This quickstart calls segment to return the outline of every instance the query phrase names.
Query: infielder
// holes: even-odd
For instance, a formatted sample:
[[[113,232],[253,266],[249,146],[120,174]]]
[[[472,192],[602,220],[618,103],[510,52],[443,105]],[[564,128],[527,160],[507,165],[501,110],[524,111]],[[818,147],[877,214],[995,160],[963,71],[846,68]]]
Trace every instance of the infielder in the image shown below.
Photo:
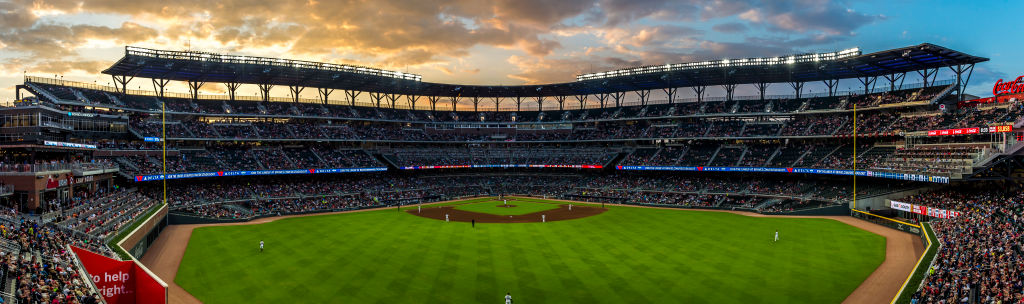
[[[445,221],[448,222],[449,222],[449,214],[445,214]]]
[[[546,215],[542,214],[542,222],[546,222]]]
[[[263,252],[264,248],[264,242],[262,239],[259,244],[259,248],[261,253]]]

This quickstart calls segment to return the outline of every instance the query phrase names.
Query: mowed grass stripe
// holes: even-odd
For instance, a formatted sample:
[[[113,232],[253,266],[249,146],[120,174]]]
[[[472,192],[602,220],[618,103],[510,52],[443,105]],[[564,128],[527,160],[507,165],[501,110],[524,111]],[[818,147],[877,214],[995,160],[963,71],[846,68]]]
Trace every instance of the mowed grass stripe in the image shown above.
[[[818,219],[754,218],[725,213],[612,206],[601,216],[547,223],[487,224],[449,223],[388,210],[287,219],[259,225],[196,228],[175,281],[205,303],[277,303],[284,302],[353,303],[500,303],[505,292],[511,291],[517,303],[667,303],[692,302],[739,303],[839,303],[884,260],[884,238],[835,221]],[[260,238],[267,242],[267,252],[257,254]],[[780,229],[781,243],[771,243],[775,229]]]

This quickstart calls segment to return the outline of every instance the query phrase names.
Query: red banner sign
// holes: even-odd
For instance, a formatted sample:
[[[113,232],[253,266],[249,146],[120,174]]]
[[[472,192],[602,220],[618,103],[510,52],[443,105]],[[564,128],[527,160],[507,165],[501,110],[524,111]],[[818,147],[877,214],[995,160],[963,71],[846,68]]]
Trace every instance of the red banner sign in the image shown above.
[[[967,135],[983,133],[998,133],[1013,132],[1013,125],[1004,125],[1002,126],[990,126],[986,127],[964,128],[953,129],[935,130],[931,130],[927,132],[928,136],[937,136],[960,135]]]
[[[162,304],[166,303],[166,287],[139,265],[132,261],[121,261],[113,259],[76,247],[71,248],[82,263],[99,292],[108,304],[134,304],[151,303]]]

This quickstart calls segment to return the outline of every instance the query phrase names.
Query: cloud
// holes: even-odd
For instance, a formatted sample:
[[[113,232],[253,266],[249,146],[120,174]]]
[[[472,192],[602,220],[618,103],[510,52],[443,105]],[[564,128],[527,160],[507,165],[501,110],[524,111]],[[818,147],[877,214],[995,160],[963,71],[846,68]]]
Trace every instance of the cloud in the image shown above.
[[[744,24],[736,22],[730,22],[728,23],[724,23],[715,25],[711,28],[717,32],[726,33],[741,33],[747,31],[747,27]]]
[[[623,27],[596,30],[596,33],[605,40],[607,44],[614,46],[630,46],[636,48],[661,47],[674,45],[682,41],[686,41],[693,37],[703,34],[703,31],[684,26],[668,25],[662,25],[660,26],[627,28]]]
[[[766,1],[757,6],[753,6],[738,15],[739,18],[756,24],[762,24],[771,30],[776,31],[802,33],[813,32],[819,32],[831,35],[843,35],[850,36],[854,35],[854,30],[868,24],[886,19],[885,15],[874,15],[861,13],[845,7],[840,6],[840,2],[817,0],[803,0],[801,1]]]
[[[779,1],[757,0],[573,0],[555,1],[533,0],[385,0],[348,2],[315,0],[302,1],[200,0],[161,1],[153,0],[10,0],[0,3],[0,56],[8,70],[37,70],[41,73],[59,73],[79,70],[96,74],[111,61],[98,60],[96,53],[110,53],[111,46],[128,44],[165,49],[182,49],[184,45],[204,51],[337,62],[405,70],[463,80],[461,74],[481,83],[512,80],[530,83],[571,81],[578,73],[631,66],[727,57],[733,58],[788,54],[810,47],[844,41],[864,25],[886,19],[882,16],[852,11],[839,2],[812,0]],[[742,38],[725,42],[704,32],[736,34]],[[510,65],[516,70],[488,71]],[[696,22],[711,24],[710,31]],[[741,37],[754,31],[759,36]]]
[[[111,64],[107,61],[79,59],[65,60],[54,60],[34,61],[22,59],[13,59],[0,64],[0,70],[10,73],[15,73],[19,74],[23,71],[29,71],[36,74],[49,75],[54,75],[65,74],[74,71],[79,71],[85,73],[94,73],[105,68]]]
[[[611,69],[611,66],[600,61],[594,61],[577,58],[542,58],[519,56],[510,56],[507,61],[518,68],[518,72],[506,75],[509,78],[521,81],[527,84],[536,84],[545,83],[564,82],[570,79],[575,79],[575,75],[582,74],[590,69],[599,70]]]
[[[3,49],[30,53],[33,57],[44,58],[55,58],[65,56],[74,55],[76,48],[93,39],[106,40],[112,40],[123,45],[152,38],[158,34],[156,30],[131,22],[124,22],[117,28],[89,25],[69,25],[45,23],[28,27],[9,29],[5,31],[0,31],[0,42],[4,45]]]
[[[696,15],[698,1],[647,0],[600,0],[598,4],[602,11],[594,13],[592,19],[602,19],[607,26],[615,26],[638,20],[647,17],[651,17],[661,20],[669,20],[680,21],[693,20]]]

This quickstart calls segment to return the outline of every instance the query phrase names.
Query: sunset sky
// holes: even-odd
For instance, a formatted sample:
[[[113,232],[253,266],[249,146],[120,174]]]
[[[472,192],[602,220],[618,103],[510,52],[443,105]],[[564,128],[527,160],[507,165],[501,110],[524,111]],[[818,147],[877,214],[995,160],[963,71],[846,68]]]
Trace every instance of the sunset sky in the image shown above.
[[[423,75],[423,81],[474,84],[522,84],[573,81],[576,74],[647,64],[659,64],[710,59],[772,56],[860,47],[865,53],[929,42],[993,60],[977,66],[968,93],[990,96],[992,83],[998,78],[1014,78],[1023,73],[1016,24],[1024,5],[1022,1],[800,1],[512,0],[482,1],[473,0],[267,1],[236,0],[216,1],[194,0],[165,1],[145,0],[0,0],[0,100],[14,99],[14,86],[22,82],[23,74],[51,77],[62,74],[65,79],[106,85],[111,77],[98,73],[123,55],[125,45],[174,50],[193,50],[355,64],[406,71]],[[208,85],[204,92],[223,93],[224,86]],[[149,82],[136,80],[131,86],[151,89]],[[776,85],[770,91],[788,94],[788,86]],[[919,77],[908,75],[907,83],[920,82]],[[752,88],[741,88],[737,95],[754,92]],[[853,81],[841,84],[842,89],[855,86]],[[171,90],[185,92],[185,85],[178,85]],[[807,86],[810,91],[822,91],[820,86]],[[286,96],[285,88],[273,94]],[[709,89],[710,96],[722,93]]]

